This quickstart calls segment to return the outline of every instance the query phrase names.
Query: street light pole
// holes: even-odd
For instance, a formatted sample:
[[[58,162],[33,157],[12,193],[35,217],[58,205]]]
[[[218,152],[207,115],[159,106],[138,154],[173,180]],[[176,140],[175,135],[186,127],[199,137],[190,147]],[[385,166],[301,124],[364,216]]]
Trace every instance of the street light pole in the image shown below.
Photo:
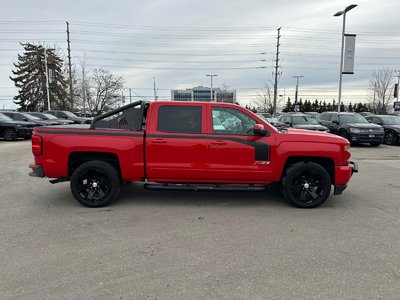
[[[336,17],[343,15],[342,37],[341,50],[341,56],[340,69],[339,86],[338,105],[338,112],[340,112],[341,99],[342,81],[343,62],[344,52],[344,45],[345,31],[346,13],[357,6],[358,5],[354,4],[348,6],[343,10],[345,11],[340,11],[333,15]]]
[[[211,74],[207,74],[206,76],[210,77],[211,79],[211,95],[210,99],[212,99],[209,101],[214,101],[213,88],[213,77],[215,77],[219,75]]]
[[[296,80],[296,85],[295,98],[295,102],[297,105],[298,95],[298,90],[299,82],[299,78],[303,78],[305,76],[299,75],[301,76],[293,76],[291,77],[296,78],[297,82]]]

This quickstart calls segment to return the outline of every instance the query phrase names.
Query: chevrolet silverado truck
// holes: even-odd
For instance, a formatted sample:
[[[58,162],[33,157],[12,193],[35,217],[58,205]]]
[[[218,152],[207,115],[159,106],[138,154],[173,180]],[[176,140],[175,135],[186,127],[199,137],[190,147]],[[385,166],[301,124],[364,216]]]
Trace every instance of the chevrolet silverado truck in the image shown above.
[[[235,104],[212,102],[138,101],[94,118],[90,125],[71,125],[67,127],[36,127],[32,139],[32,151],[35,163],[30,165],[31,176],[52,178],[51,183],[69,181],[72,194],[80,204],[90,207],[98,207],[108,205],[117,198],[123,183],[135,181],[145,182],[144,188],[163,190],[175,189],[208,190],[260,190],[273,183],[280,183],[284,197],[293,205],[303,208],[319,207],[329,196],[333,185],[335,195],[341,194],[346,187],[353,173],[358,171],[357,163],[350,162],[349,141],[341,137],[322,132],[294,129],[278,130],[250,111]]]

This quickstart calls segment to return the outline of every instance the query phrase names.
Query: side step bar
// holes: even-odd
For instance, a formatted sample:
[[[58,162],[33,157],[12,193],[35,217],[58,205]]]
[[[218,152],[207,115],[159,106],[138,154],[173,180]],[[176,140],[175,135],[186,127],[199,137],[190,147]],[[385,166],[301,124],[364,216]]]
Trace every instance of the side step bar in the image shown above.
[[[144,184],[144,188],[152,190],[174,190],[189,191],[187,190],[194,191],[236,191],[263,191],[267,189],[267,185],[235,185],[225,184],[221,185],[201,184],[175,184],[169,183],[167,184],[149,183]]]

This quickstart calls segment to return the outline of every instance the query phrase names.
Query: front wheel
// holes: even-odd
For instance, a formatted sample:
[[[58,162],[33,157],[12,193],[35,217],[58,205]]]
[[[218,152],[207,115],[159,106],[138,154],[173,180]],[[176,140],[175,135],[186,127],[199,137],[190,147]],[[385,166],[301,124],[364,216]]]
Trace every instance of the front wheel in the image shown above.
[[[89,207],[98,207],[107,206],[117,198],[120,190],[120,184],[118,175],[116,169],[108,163],[100,161],[90,161],[81,165],[73,172],[70,183],[71,191],[77,201],[83,205]]]
[[[283,194],[288,201],[295,206],[301,208],[313,208],[322,204],[329,197],[331,189],[331,180],[327,170],[320,165],[312,162],[302,162],[289,167],[286,171],[286,175],[283,180]]]

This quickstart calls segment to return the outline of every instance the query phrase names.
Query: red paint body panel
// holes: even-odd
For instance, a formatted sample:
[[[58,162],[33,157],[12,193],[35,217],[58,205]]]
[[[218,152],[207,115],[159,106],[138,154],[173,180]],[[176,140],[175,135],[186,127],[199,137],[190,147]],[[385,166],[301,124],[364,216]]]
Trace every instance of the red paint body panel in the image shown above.
[[[336,185],[347,184],[351,176],[351,168],[348,161],[349,156],[344,148],[349,145],[348,141],[335,135],[313,131],[290,129],[285,132],[280,132],[254,114],[237,105],[222,103],[157,101],[150,103],[147,113],[146,130],[139,131],[62,128],[35,128],[34,134],[42,137],[42,155],[35,156],[35,164],[41,165],[47,178],[68,177],[68,161],[71,154],[77,152],[95,152],[110,153],[117,156],[121,170],[122,178],[127,181],[145,180],[159,182],[216,183],[268,183],[280,181],[286,161],[292,157],[318,157],[331,159],[335,167],[334,181]],[[211,110],[213,106],[225,107],[242,111],[266,128],[267,136],[233,135],[219,135],[213,133]],[[186,106],[198,106],[202,108],[202,124],[201,133],[191,134],[160,132],[157,128],[159,107],[171,105]]]
[[[67,128],[39,128],[35,127],[34,134],[42,137],[43,149],[43,154],[40,156],[35,156],[35,164],[41,165],[47,177],[52,178],[56,178],[68,176],[68,161],[71,154],[77,152],[98,152],[115,154],[119,160],[122,176],[126,181],[141,180],[144,175],[143,142],[143,133],[139,133],[138,136],[120,136],[116,134],[130,134],[133,132],[125,131],[99,130],[79,129],[69,129],[70,134],[61,134],[56,132],[64,132]],[[83,130],[86,135],[81,135]],[[92,132],[93,135],[87,134]],[[100,135],[94,135],[96,133]]]

